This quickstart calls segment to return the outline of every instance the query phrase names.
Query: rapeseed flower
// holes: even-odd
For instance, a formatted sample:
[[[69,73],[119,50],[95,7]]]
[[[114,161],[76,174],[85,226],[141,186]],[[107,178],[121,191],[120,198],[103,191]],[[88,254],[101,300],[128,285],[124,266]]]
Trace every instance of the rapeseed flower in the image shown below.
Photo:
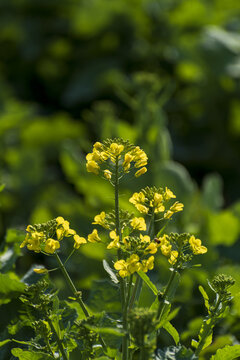
[[[206,253],[207,251],[207,249],[204,245],[203,247],[200,239],[197,239],[192,235],[189,240],[190,247],[193,253],[193,254],[197,255]]]
[[[135,192],[129,200],[137,209],[141,213],[147,214],[152,213],[156,214],[160,213],[164,213],[163,218],[167,219],[171,217],[175,213],[183,210],[183,204],[176,201],[168,210],[167,207],[169,206],[168,203],[170,200],[176,197],[171,190],[165,187],[165,191],[163,188],[149,187],[145,187],[147,188],[143,189],[138,193]]]
[[[102,212],[94,217],[94,222],[93,220],[92,224],[97,224],[105,228],[109,228],[109,226],[106,219],[106,214],[103,210]]]
[[[87,241],[84,237],[80,237],[80,236],[76,234],[73,236],[74,240],[74,248],[77,249],[83,244],[87,243]]]
[[[32,225],[28,225],[26,229],[27,234],[24,240],[20,246],[21,248],[25,246],[30,250],[37,252],[44,252],[50,254],[54,254],[60,247],[60,242],[66,237],[74,236],[74,248],[79,248],[80,245],[86,242],[85,238],[81,238],[77,235],[75,230],[71,229],[68,221],[60,216],[56,218],[45,223]]]
[[[137,146],[132,145],[129,141],[125,141],[121,139],[108,139],[102,143],[98,142],[93,145],[93,151],[85,156],[87,161],[86,166],[88,172],[91,172],[97,175],[101,174],[109,181],[114,180],[115,173],[112,170],[114,165],[118,167],[118,174],[119,178],[120,178],[131,170],[133,163],[135,168],[140,168],[136,171],[135,176],[137,177],[143,174],[147,171],[146,167],[148,158],[144,151]]]
[[[91,234],[88,235],[88,241],[92,243],[99,242],[101,241],[100,237],[99,237],[97,229],[94,229]]]
[[[130,224],[134,230],[139,230],[146,231],[146,225],[145,221],[143,217],[134,217],[130,222]]]

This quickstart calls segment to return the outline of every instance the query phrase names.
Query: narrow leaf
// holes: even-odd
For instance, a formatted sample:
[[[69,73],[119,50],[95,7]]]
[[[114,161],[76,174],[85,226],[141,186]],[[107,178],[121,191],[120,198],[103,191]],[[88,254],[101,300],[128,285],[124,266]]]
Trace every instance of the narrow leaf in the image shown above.
[[[158,291],[156,287],[151,281],[147,275],[142,271],[139,271],[138,274],[142,279],[145,282],[155,295],[158,295]]]
[[[163,326],[164,329],[171,335],[174,340],[176,345],[178,345],[180,339],[178,331],[176,330],[172,324],[168,321],[169,322],[166,322]]]
[[[200,285],[199,287],[199,291],[200,291],[203,297],[205,306],[207,309],[208,311],[208,313],[210,308],[209,303],[209,298],[203,287]]]
[[[116,328],[106,327],[100,327],[92,326],[87,324],[83,325],[88,329],[100,334],[108,334],[118,336],[123,336],[126,334],[121,330]]]

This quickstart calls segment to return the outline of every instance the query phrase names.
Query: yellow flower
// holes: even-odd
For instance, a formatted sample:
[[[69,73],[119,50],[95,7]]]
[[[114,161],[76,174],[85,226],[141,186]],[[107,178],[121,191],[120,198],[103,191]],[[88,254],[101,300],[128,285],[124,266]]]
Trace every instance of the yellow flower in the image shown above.
[[[99,174],[99,170],[100,168],[96,161],[92,160],[88,161],[87,162],[86,167],[88,172],[93,172],[91,173]]]
[[[140,262],[139,261],[139,256],[135,254],[134,254],[129,257],[131,258],[128,258],[126,262],[127,264],[127,269],[130,274],[134,274],[132,273],[137,272],[141,270],[142,268],[142,266]]]
[[[66,220],[62,217],[60,216],[56,218],[57,224],[60,225],[64,223],[65,221]]]
[[[138,230],[146,231],[146,225],[145,221],[143,217],[134,217],[131,221],[130,223],[133,228],[133,229]]]
[[[142,175],[147,172],[147,168],[146,167],[142,167],[142,168],[138,170],[135,174],[135,177],[138,177]]]
[[[162,212],[166,209],[165,208],[163,204],[163,197],[162,195],[158,193],[154,193],[154,197],[153,200],[150,201],[150,206],[155,207],[154,213],[155,211],[155,213]]]
[[[175,212],[169,210],[165,212],[167,213],[164,214],[164,218],[167,219],[171,218],[171,217],[174,213]]]
[[[121,244],[120,246],[119,239],[116,239],[112,241],[108,244],[107,249],[116,249],[120,248]]]
[[[88,235],[88,241],[93,243],[101,241],[101,240],[98,234],[97,229],[94,229],[92,233]]]
[[[112,172],[106,169],[105,171],[104,169],[104,176],[107,180],[111,180],[112,174]]]
[[[144,242],[149,243],[150,241],[150,236],[146,235],[144,235],[140,234],[141,243],[142,242]]]
[[[115,231],[111,231],[109,235],[112,240],[113,238],[113,241],[112,241],[108,244],[107,249],[118,248],[120,248],[119,237],[116,233]]]
[[[142,263],[142,270],[143,272],[147,272],[148,270],[152,270],[154,267],[154,256],[150,256],[147,260],[143,260]]]
[[[100,142],[96,142],[93,146],[94,149],[100,151],[101,151],[103,146]]]
[[[123,164],[124,172],[128,172],[128,169],[129,171],[131,161],[133,161],[133,157],[130,153],[126,153],[125,155]]]
[[[142,213],[147,214],[149,210],[145,205],[140,204],[136,204],[135,206],[140,213]]]
[[[56,219],[58,226],[58,228],[56,230],[57,238],[59,241],[63,239],[64,237],[68,237],[76,234],[75,230],[69,228],[69,222],[67,221],[62,217],[60,217],[56,218]]]
[[[178,201],[176,202],[170,207],[170,211],[174,212],[178,212],[183,210],[184,205],[181,203],[179,203]]]
[[[45,249],[43,250],[47,253],[53,254],[56,250],[60,248],[60,245],[59,241],[49,238],[46,242]]]
[[[119,271],[119,275],[123,278],[131,274],[129,272],[128,270],[128,266],[126,262],[124,261],[126,260],[118,260],[116,263],[115,261],[114,268]]]
[[[102,151],[101,153],[101,157],[102,161],[106,161],[109,157],[109,155],[106,151]]]
[[[43,232],[39,232],[35,231],[30,234],[27,235],[25,239],[26,243],[27,243],[27,247],[28,249],[36,252],[40,252],[41,251],[41,247],[40,246],[42,242],[43,242],[45,238]],[[22,247],[25,245],[21,244],[21,248]]]
[[[165,186],[165,190],[164,197],[166,201],[171,199],[172,198],[176,198],[176,197],[171,190],[166,187]]]
[[[190,247],[193,252],[193,254],[197,255],[199,254],[203,254],[207,252],[207,248],[206,247],[201,245],[201,240],[199,239],[197,239],[192,235],[189,240]]]
[[[144,203],[145,201],[145,196],[143,192],[138,192],[140,193],[135,192],[129,200],[129,202],[135,205],[139,203]]]
[[[158,247],[156,243],[151,242],[145,250],[145,252],[152,254],[155,254],[157,251]]]
[[[167,257],[170,256],[172,247],[173,246],[169,244],[171,243],[167,244],[164,244],[160,246],[161,251],[163,255]]]
[[[92,153],[88,153],[86,156],[86,158],[87,162],[94,161],[97,163],[97,162],[102,161],[102,159],[101,152],[94,150]]]
[[[91,223],[93,224],[97,224],[103,226],[104,228],[108,228],[108,225],[106,221],[106,215],[104,211],[102,211],[102,212],[94,217],[94,222]]]
[[[76,235],[73,236],[75,244],[74,242],[74,248],[77,249],[81,246],[80,245],[87,243],[87,241],[84,237],[80,237],[80,236],[76,234]]]
[[[136,168],[141,167],[147,165],[147,162],[148,158],[145,152],[137,146],[133,151],[134,161],[136,162],[135,165]]]
[[[48,272],[48,270],[44,268],[34,268],[33,271],[38,274],[43,274]]]
[[[124,146],[122,145],[120,145],[116,143],[112,143],[110,146],[110,150],[111,154],[112,155],[116,157],[119,156],[124,149]]]
[[[174,264],[176,263],[178,255],[178,251],[173,250],[171,253],[169,260],[168,258],[169,263],[173,265]]]

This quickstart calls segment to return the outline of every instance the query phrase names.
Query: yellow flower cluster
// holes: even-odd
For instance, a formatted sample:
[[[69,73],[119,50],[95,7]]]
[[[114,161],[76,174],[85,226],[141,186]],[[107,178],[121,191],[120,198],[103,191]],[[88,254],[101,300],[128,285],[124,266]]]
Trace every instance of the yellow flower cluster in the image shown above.
[[[161,238],[157,239],[157,241],[159,245],[161,251],[163,255],[167,257],[169,262],[172,264],[174,264],[177,260],[178,255],[178,251],[174,250],[172,250],[172,246],[170,242],[170,239],[168,235],[163,235]]]
[[[87,163],[86,164],[87,171],[93,173],[97,175],[101,173],[107,180],[111,180],[113,175],[112,170],[112,165],[115,164],[122,167],[119,170],[119,177],[124,173],[129,173],[132,163],[134,163],[134,167],[139,170],[135,171],[135,176],[138,177],[143,174],[147,171],[146,167],[148,158],[144,151],[137,146],[132,145],[127,141],[120,139],[115,139],[113,140],[107,140],[102,143],[96,142],[93,147],[93,151],[86,156]]]
[[[203,246],[200,239],[196,239],[192,234],[191,236],[186,234],[185,239],[181,238],[180,234],[178,237],[180,241],[174,241],[174,237],[165,234],[161,238],[155,239],[158,244],[163,255],[167,257],[169,262],[172,264],[176,263],[179,255],[183,261],[187,260],[188,262],[192,257],[192,255],[198,255],[203,254],[207,252],[207,247]],[[189,254],[189,249],[191,257],[187,256],[186,258],[186,254]],[[175,250],[172,249],[175,248]]]
[[[73,236],[74,242],[74,248],[77,249],[83,244],[87,243],[86,239],[77,235],[75,230],[71,229],[69,222],[62,217],[57,217],[57,219],[51,220],[46,223],[34,225],[28,225],[26,230],[27,234],[24,240],[20,246],[22,249],[25,245],[30,250],[37,252],[44,252],[50,254],[54,254],[56,250],[60,249],[60,242],[66,237]],[[94,229],[92,233],[88,235],[88,242],[97,242],[101,241],[101,240],[96,229]]]
[[[166,187],[165,186],[165,190],[161,188],[157,189],[158,188],[151,188],[147,187],[147,188],[141,190],[139,193],[135,192],[129,200],[137,209],[140,213],[147,214],[151,211],[155,213],[164,213],[163,216],[164,218],[168,219],[175,213],[183,210],[184,205],[177,201],[168,209],[165,208],[170,199],[176,198],[176,197],[171,190]]]
[[[56,250],[60,248],[60,242],[64,237],[75,236],[76,233],[75,230],[71,229],[68,221],[67,221],[62,217],[57,217],[57,218],[46,223],[32,226],[33,225],[28,225],[26,230],[27,232],[26,238],[20,246],[21,248],[25,246],[30,250],[37,252],[41,252],[42,251],[49,254],[53,254]]]
[[[130,257],[125,260],[119,260],[114,264],[114,268],[119,271],[119,275],[123,278],[141,270],[145,272],[149,271],[147,270],[152,270],[154,266],[154,256],[151,256],[147,259],[145,259],[141,261],[140,260],[139,256],[133,253]]]

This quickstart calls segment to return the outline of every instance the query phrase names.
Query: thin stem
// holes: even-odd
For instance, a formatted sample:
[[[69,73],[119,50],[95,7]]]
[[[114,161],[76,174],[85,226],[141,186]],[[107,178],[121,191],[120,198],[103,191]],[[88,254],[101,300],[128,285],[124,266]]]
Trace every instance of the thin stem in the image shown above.
[[[131,310],[134,304],[136,295],[137,293],[138,286],[140,282],[141,279],[139,275],[137,273],[136,276],[136,280],[134,286],[133,291],[129,305],[129,311]]]
[[[66,264],[70,258],[74,253],[76,249],[74,248],[70,254],[67,258],[64,263],[65,266]]]
[[[46,336],[45,340],[47,347],[48,350],[52,357],[55,359],[55,356],[50,344],[48,337]]]
[[[57,333],[54,327],[50,318],[51,317],[47,317],[47,320],[51,329],[51,330],[55,337],[60,351],[64,360],[68,360],[68,358],[66,354],[62,344],[62,340],[59,338]]]
[[[154,235],[154,225],[155,217],[154,210],[153,208],[150,221],[147,233],[149,235],[147,236],[153,237]],[[138,275],[138,280],[135,285],[136,285],[136,292],[135,297],[136,301],[138,301],[141,293],[143,281]]]
[[[86,318],[88,318],[90,315],[84,303],[81,298],[81,293],[78,291],[77,290],[68,273],[65,267],[57,253],[55,252],[54,254],[58,262],[60,268],[65,278],[67,283],[73,294],[76,298],[77,301],[81,307]],[[107,348],[105,343],[101,336],[99,334],[99,340],[104,350],[106,351]]]
[[[116,232],[119,237],[119,241],[121,242],[121,231],[120,224],[119,203],[119,159],[117,155],[116,159],[115,168],[115,185],[114,183],[115,189],[115,218]],[[127,333],[127,326],[128,328],[127,319],[127,301],[125,298],[125,283],[123,278],[120,278],[120,289],[122,308],[123,313],[122,316],[123,328]],[[122,360],[128,360],[128,341],[127,337],[128,335],[127,334],[123,337],[122,342]],[[122,255],[121,249],[119,249],[118,252],[118,260],[120,260]]]
[[[133,274],[131,274],[129,281],[127,292],[127,295],[124,308],[123,315],[123,327],[126,332],[128,331],[128,324],[127,319],[128,311],[128,307],[130,299],[132,283],[133,278]],[[123,338],[122,354],[122,358],[123,360],[127,360],[129,355],[128,350],[129,342],[128,338],[128,334],[127,332]]]
[[[177,271],[175,270],[173,270],[169,279],[168,283],[161,300],[159,304],[157,315],[157,318],[160,322],[162,315],[165,303],[165,301],[167,298],[168,294],[171,289],[172,284],[175,277],[177,273]]]
[[[81,298],[80,294],[77,290],[70,277],[65,267],[57,253],[55,251],[55,256],[58,262],[60,268],[67,282],[67,283],[73,294],[76,298],[77,301],[81,307],[85,316],[88,317],[90,316]]]
[[[194,354],[198,356],[202,350],[205,343],[205,339],[208,337],[211,330],[214,324],[214,318],[212,317],[209,323],[206,327],[204,333],[204,335],[200,341],[200,342]],[[217,311],[221,301],[220,295],[219,297],[213,310],[212,311],[213,316]]]

